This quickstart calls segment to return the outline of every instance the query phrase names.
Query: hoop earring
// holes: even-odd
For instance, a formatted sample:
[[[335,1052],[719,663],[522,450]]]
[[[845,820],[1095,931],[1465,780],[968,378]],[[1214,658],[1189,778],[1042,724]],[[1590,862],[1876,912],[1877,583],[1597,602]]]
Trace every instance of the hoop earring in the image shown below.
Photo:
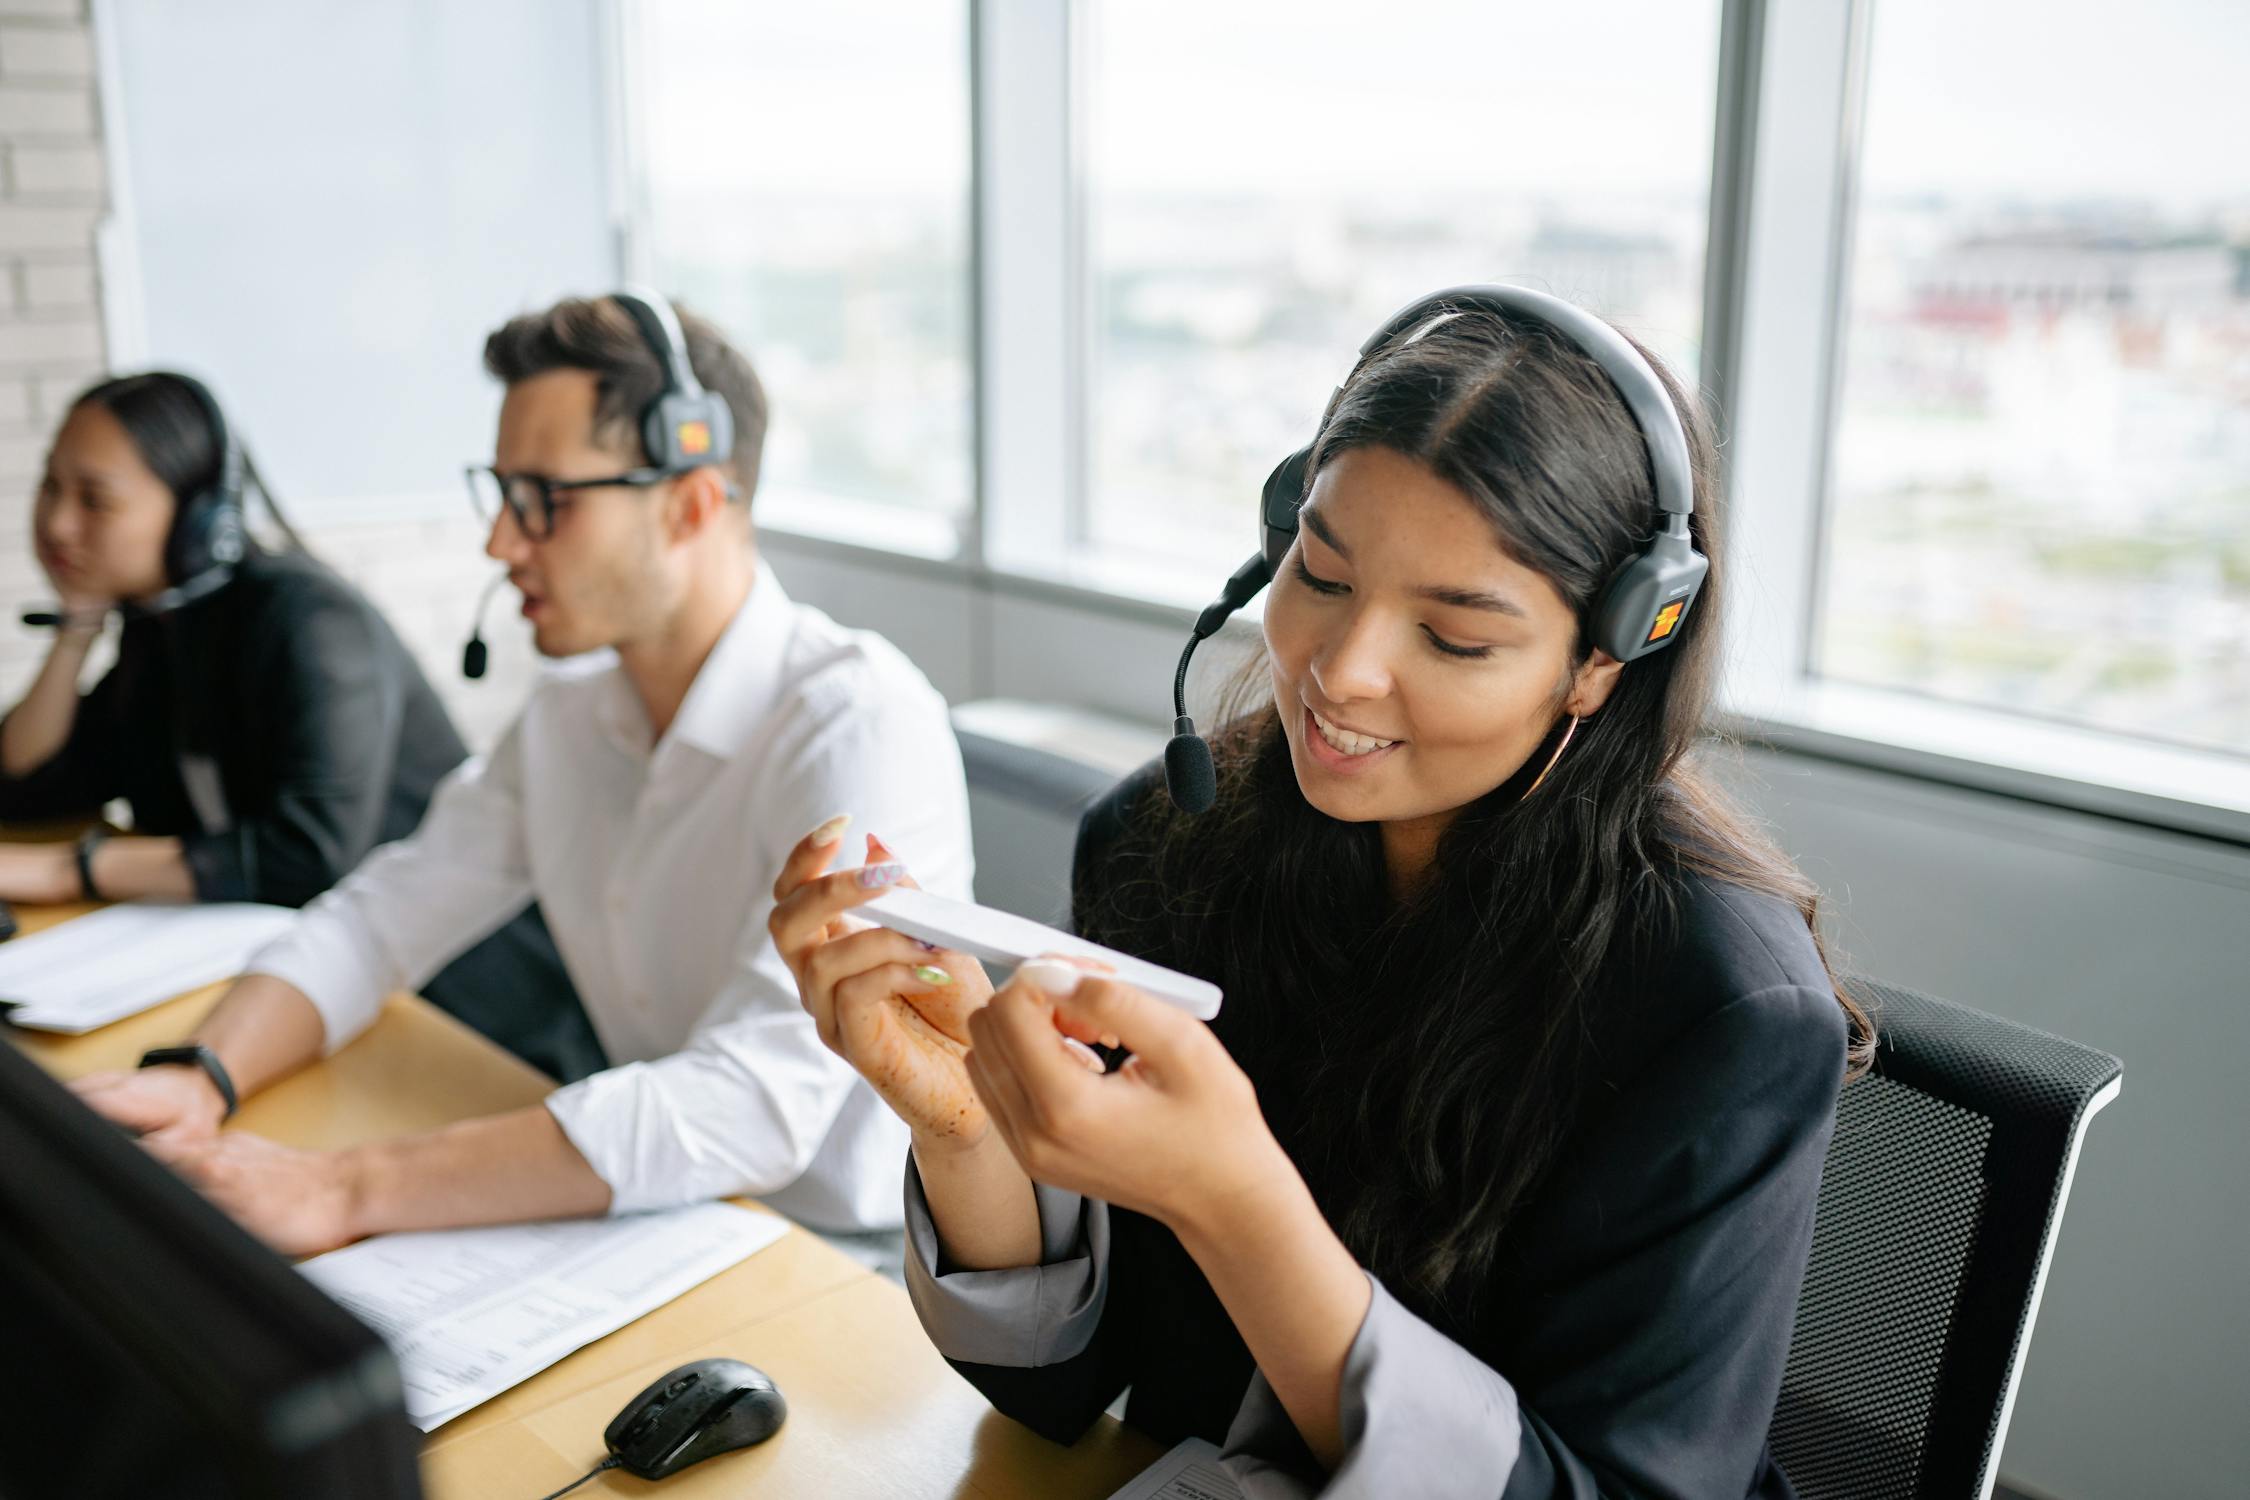
[[[1529,797],[1545,781],[1573,737],[1582,720],[1580,715],[1572,714],[1570,723],[1561,740],[1538,776],[1519,798],[1519,802]]]

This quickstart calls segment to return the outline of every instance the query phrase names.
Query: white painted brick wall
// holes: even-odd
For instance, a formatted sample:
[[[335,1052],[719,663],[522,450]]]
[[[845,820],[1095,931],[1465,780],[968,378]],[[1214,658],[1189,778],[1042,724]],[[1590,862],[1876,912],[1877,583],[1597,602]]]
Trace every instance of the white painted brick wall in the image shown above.
[[[105,187],[105,169],[98,146],[18,143],[9,148],[9,189],[20,200],[99,199]]]
[[[0,21],[13,21],[23,19],[84,22],[85,0],[0,0]]]
[[[104,359],[94,271],[94,235],[104,203],[90,30],[82,0],[0,0],[0,691],[12,703],[43,656],[47,639],[15,624],[15,614],[48,597],[28,544],[30,501],[50,428],[69,396],[97,373]]]
[[[0,19],[0,80],[41,80],[86,81],[93,77],[94,64],[91,34],[87,27],[16,23]]]
[[[57,82],[43,79],[17,81],[0,77],[0,135],[69,138],[87,137],[96,133],[96,114],[93,90],[89,84]]]

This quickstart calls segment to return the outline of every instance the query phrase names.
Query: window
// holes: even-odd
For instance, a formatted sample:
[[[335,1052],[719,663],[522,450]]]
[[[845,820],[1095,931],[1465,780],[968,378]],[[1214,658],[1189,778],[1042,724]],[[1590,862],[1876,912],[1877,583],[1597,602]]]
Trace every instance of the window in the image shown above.
[[[1697,366],[1719,24],[1716,1],[1612,0],[1566,7],[1402,0],[1376,10],[1335,0],[1264,0],[1217,6],[1180,0],[1091,0],[1085,15],[1088,297],[1092,324],[1083,540],[1105,553],[1138,552],[1223,575],[1253,547],[1256,494],[1272,465],[1310,438],[1324,402],[1362,339],[1407,300],[1451,283],[1513,279],[1576,299],[1621,322],[1687,375]]]
[[[764,378],[774,407],[758,504],[762,518],[951,556],[972,495],[969,34],[965,0],[841,0],[816,6],[746,6],[718,0],[665,0],[625,8],[643,263],[655,282],[741,339]]]
[[[2121,27],[2113,6],[2008,0],[1967,7],[1930,0],[1884,0],[1874,26],[1814,665],[1825,676],[2185,744],[2250,754],[2250,174],[2238,146],[2250,134],[2250,11],[2183,0],[2152,0]]]

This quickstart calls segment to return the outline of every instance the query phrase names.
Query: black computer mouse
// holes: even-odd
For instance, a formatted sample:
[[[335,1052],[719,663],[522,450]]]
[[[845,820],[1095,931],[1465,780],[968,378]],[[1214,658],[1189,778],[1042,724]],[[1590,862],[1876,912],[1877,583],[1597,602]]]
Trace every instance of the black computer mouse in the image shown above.
[[[628,1471],[645,1479],[662,1479],[704,1459],[765,1441],[784,1423],[787,1408],[783,1396],[769,1377],[743,1361],[714,1357],[684,1365],[660,1377],[623,1408],[604,1431],[605,1443]]]

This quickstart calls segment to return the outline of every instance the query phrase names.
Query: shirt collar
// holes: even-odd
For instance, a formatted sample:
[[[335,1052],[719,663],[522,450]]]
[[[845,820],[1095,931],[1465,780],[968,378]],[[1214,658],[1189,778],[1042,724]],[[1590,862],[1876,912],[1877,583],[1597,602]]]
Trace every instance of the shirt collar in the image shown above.
[[[780,695],[793,625],[791,601],[762,557],[757,563],[750,592],[700,668],[671,726],[670,736],[722,760],[737,754],[754,730],[768,718]]]

